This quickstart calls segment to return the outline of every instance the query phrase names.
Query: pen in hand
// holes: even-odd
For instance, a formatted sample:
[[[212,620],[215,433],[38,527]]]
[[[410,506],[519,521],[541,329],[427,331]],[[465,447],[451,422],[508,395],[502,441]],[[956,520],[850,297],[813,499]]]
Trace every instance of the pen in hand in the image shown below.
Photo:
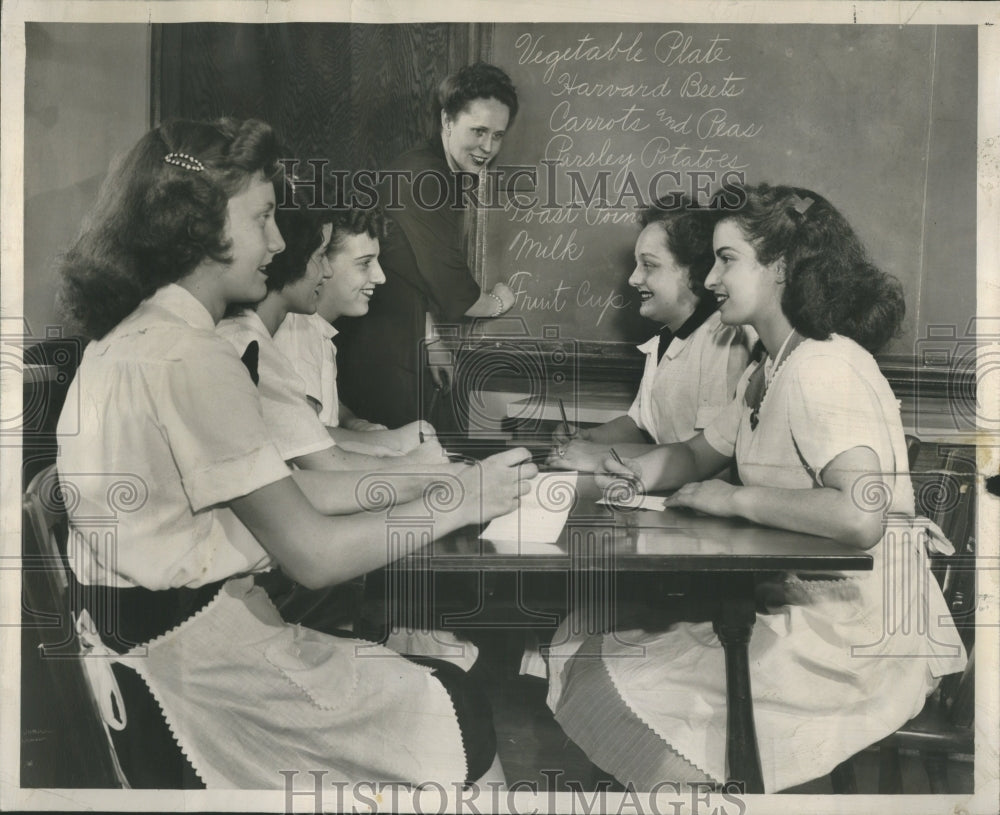
[[[627,467],[622,459],[615,449],[612,446],[609,450],[610,454],[617,463],[623,467]]]
[[[564,403],[561,397],[558,401],[562,421],[564,425],[567,437],[572,438],[576,435],[571,429],[566,412]]]
[[[473,465],[478,463],[477,459],[458,453],[445,451],[446,456],[451,463],[459,463],[467,465]]]

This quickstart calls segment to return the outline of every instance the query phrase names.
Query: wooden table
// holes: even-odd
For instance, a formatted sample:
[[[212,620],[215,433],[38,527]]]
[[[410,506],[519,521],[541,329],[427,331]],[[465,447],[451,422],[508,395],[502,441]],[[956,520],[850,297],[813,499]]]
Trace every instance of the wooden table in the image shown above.
[[[728,696],[727,761],[729,780],[743,782],[748,793],[764,792],[753,714],[747,649],[755,618],[754,582],[763,574],[785,571],[819,572],[872,569],[872,557],[867,553],[828,539],[759,526],[743,520],[708,517],[683,509],[658,511],[616,510],[595,503],[603,495],[591,475],[580,474],[569,518],[557,542],[546,544],[481,539],[479,528],[467,528],[439,539],[420,552],[396,563],[391,569],[427,577],[442,572],[516,573],[561,572],[580,579],[602,575],[609,580],[622,573],[699,574],[714,586],[712,602],[714,628],[725,651]]]

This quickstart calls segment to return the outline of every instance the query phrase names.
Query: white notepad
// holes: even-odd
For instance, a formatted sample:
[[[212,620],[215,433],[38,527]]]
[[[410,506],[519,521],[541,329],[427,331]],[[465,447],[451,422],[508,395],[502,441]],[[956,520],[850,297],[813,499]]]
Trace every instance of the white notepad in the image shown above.
[[[531,490],[521,497],[519,507],[508,514],[495,518],[481,534],[482,538],[494,541],[513,541],[523,543],[553,543],[558,540],[575,499],[577,472],[552,472],[539,474],[530,481]]]

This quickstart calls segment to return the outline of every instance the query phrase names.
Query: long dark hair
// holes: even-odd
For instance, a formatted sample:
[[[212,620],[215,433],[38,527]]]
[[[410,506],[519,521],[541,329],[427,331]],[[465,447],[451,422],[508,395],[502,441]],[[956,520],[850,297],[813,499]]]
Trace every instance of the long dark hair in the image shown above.
[[[809,339],[827,339],[833,332],[849,337],[874,354],[897,334],[905,314],[905,305],[901,285],[895,277],[882,271],[871,262],[863,245],[846,219],[829,201],[811,190],[796,187],[760,185],[726,185],[715,195],[717,221],[734,220],[755,248],[757,260],[766,265],[780,260],[784,263],[785,285],[781,304],[783,312],[793,327]],[[734,209],[731,202],[742,199],[742,203]]]
[[[271,179],[277,172],[278,143],[270,126],[259,120],[222,119],[211,122],[172,120],[147,133],[108,173],[94,210],[77,240],[61,260],[62,282],[57,300],[62,313],[85,337],[101,338],[161,286],[182,279],[207,258],[222,263],[230,262],[230,243],[226,236],[228,199],[245,189],[252,177],[259,174]]]

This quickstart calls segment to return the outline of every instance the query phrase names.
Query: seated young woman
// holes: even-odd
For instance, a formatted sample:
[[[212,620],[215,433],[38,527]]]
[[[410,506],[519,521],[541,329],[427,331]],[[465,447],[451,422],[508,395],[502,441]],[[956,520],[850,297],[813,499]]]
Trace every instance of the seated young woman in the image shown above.
[[[335,584],[376,569],[450,531],[512,510],[534,471],[523,448],[488,459],[476,467],[442,464],[440,493],[464,496],[450,505],[422,500],[397,503],[391,526],[386,506],[368,503],[360,513],[329,517],[320,510],[343,504],[341,473],[290,471],[265,422],[254,383],[233,347],[214,330],[229,305],[263,300],[267,293],[266,266],[285,246],[274,220],[277,140],[264,122],[225,119],[212,122],[173,121],[150,131],[109,174],[86,229],[64,258],[61,300],[68,317],[91,339],[73,383],[59,426],[58,474],[68,496],[69,551],[81,635],[99,655],[97,670],[113,661],[141,676],[158,703],[173,736],[203,783],[210,788],[282,789],[288,781],[282,769],[323,769],[326,783],[372,781],[461,783],[500,778],[490,717],[476,711],[471,688],[454,666],[426,667],[374,645],[359,657],[356,642],[284,622],[252,576],[275,565],[310,589]],[[93,517],[116,517],[114,538],[91,534]],[[433,520],[433,533],[399,526],[406,516]],[[126,506],[116,499],[123,483],[135,490]]]
[[[688,440],[706,426],[732,399],[736,383],[748,363],[750,342],[743,327],[721,323],[715,298],[703,283],[713,264],[711,215],[688,200],[660,200],[639,215],[642,228],[635,245],[636,265],[627,282],[640,294],[639,314],[662,326],[660,332],[638,348],[647,356],[639,390],[627,414],[602,425],[586,429],[560,427],[553,435],[554,445],[547,464],[558,468],[592,471],[599,470],[612,445],[620,455],[638,456],[656,445]]]
[[[292,371],[302,379],[308,399],[314,404],[319,418],[341,449],[373,455],[402,455],[421,445],[421,440],[435,437],[434,429],[427,421],[417,421],[392,430],[354,415],[339,399],[337,384],[336,347],[332,339],[338,334],[332,323],[343,316],[360,317],[367,314],[370,302],[386,279],[379,262],[380,240],[385,231],[384,220],[379,209],[326,210],[321,216],[306,207],[288,213],[282,223],[287,245],[294,241],[289,235],[314,231],[310,224],[322,220],[320,243],[310,261],[324,265],[326,275],[313,313],[289,312],[274,335],[274,342],[290,363]]]
[[[618,463],[606,458],[604,468],[615,475],[639,479],[646,488],[678,488],[668,504],[826,537],[871,551],[875,569],[816,578],[785,573],[767,588],[749,646],[752,698],[766,791],[782,790],[828,773],[840,762],[899,728],[919,711],[942,675],[963,669],[966,655],[938,586],[928,570],[927,547],[949,550],[928,521],[914,517],[914,500],[898,403],[872,355],[896,333],[905,309],[899,283],[872,265],[851,226],[827,200],[808,189],[765,185],[725,188],[716,196],[715,264],[705,283],[716,297],[723,323],[754,328],[767,353],[741,377],[735,400],[694,437]],[[637,630],[590,638],[587,650],[601,659],[550,660],[549,703],[567,734],[601,767],[643,790],[662,780],[723,782],[726,778],[726,673],[723,650],[710,622],[676,624],[666,631]],[[708,479],[735,458],[741,484]]]
[[[329,224],[333,211],[310,209],[298,200],[291,184],[275,181],[286,188],[282,200],[288,204],[277,209],[275,216],[276,224],[290,236],[285,251],[275,257],[267,267],[267,295],[261,302],[235,305],[217,327],[218,332],[230,342],[244,361],[256,370],[257,384],[265,419],[277,447],[287,461],[302,469],[374,471],[390,467],[411,469],[441,464],[448,461],[430,431],[421,445],[416,427],[408,434],[395,434],[400,447],[404,438],[411,436],[418,440],[396,461],[388,463],[379,457],[340,449],[317,414],[314,401],[310,401],[305,383],[295,370],[295,365],[272,338],[288,314],[315,314],[320,294],[332,271],[325,258],[324,222]],[[396,488],[404,490],[404,497],[416,496],[422,488],[419,477],[399,481]],[[393,456],[400,450],[393,449],[384,451]]]
[[[420,493],[442,457],[431,424],[419,420],[396,430],[348,431],[326,424],[338,418],[334,336],[336,332],[328,321],[342,314],[363,315],[375,286],[385,280],[377,259],[383,219],[377,210],[312,208],[308,196],[298,201],[290,185],[285,185],[285,206],[279,206],[274,218],[284,237],[285,248],[267,267],[269,292],[265,299],[220,322],[218,329],[242,355],[250,342],[260,348],[258,366],[265,421],[286,455],[298,447],[288,440],[298,435],[319,440],[325,451],[344,455],[354,469],[377,471],[380,481],[392,472],[408,474],[422,458],[418,472],[395,485],[398,501]],[[365,633],[395,651],[411,657],[439,657],[469,670],[478,658],[478,647],[444,630],[421,631],[392,628],[392,614],[373,598],[379,584],[366,596],[362,615],[356,590],[337,586],[311,592],[277,570],[255,577],[288,622],[299,622],[329,633],[339,632],[363,618],[378,630],[365,629]],[[298,466],[316,467],[318,455],[294,459]],[[344,439],[357,455],[342,452]],[[272,341],[268,331],[280,319]],[[381,443],[359,444],[370,437]]]

